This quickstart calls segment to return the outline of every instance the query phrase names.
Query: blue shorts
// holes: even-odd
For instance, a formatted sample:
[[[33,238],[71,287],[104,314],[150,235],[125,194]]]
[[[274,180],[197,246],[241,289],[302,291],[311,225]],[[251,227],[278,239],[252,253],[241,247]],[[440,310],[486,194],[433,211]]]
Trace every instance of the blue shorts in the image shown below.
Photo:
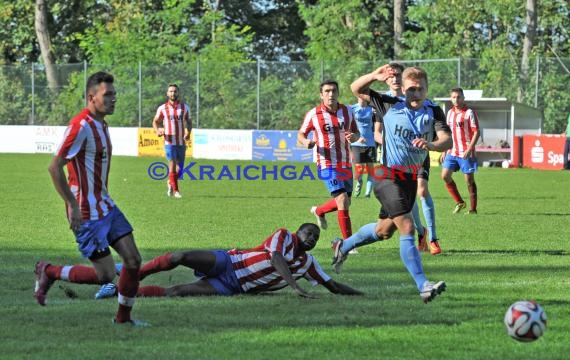
[[[77,244],[79,250],[84,257],[89,258],[97,251],[103,251],[118,240],[134,230],[119,208],[115,206],[106,216],[98,220],[90,220],[82,223],[79,230],[75,234]]]
[[[318,177],[324,182],[327,189],[330,194],[337,194],[343,192],[352,193],[353,185],[353,179],[352,168],[346,168],[326,168],[324,169],[318,168]]]
[[[460,157],[450,155],[446,155],[443,162],[442,167],[449,169],[454,172],[460,169],[464,174],[468,174],[475,173],[478,167],[477,163],[477,159],[475,157],[471,157],[467,159]]]
[[[164,146],[166,158],[169,161],[175,160],[180,161],[184,161],[185,159],[186,146],[184,145],[175,145],[165,144]]]
[[[217,291],[219,295],[230,296],[242,293],[243,291],[239,282],[235,274],[230,256],[225,250],[213,250],[216,257],[215,266],[209,273],[205,274],[195,271],[196,276],[204,278]]]

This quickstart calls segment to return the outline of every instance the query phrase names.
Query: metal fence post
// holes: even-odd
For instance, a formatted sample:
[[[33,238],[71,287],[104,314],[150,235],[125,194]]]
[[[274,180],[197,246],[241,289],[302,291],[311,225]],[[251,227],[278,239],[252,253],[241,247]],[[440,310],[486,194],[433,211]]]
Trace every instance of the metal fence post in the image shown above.
[[[142,127],[142,63],[139,59],[139,70],[138,68],[139,85],[138,94],[139,92],[138,106],[138,119],[139,117],[138,126],[139,128]]]
[[[539,67],[540,61],[540,57],[537,53],[536,65],[535,80],[535,92],[534,107],[537,108],[538,108],[538,100],[539,82],[539,72],[540,68]]]
[[[35,121],[35,89],[34,70],[34,64],[32,61],[31,68],[31,93],[32,97],[31,102],[31,124],[33,125]]]
[[[260,61],[258,57],[257,59],[257,92],[256,97],[257,102],[256,106],[257,112],[257,130],[260,130]]]
[[[200,69],[199,58],[197,58],[196,61],[196,128],[199,128],[199,117],[200,97]]]
[[[461,87],[461,58],[459,57],[457,58],[458,66],[457,71],[458,87]]]
[[[84,87],[83,85],[84,93],[84,98],[85,106],[87,103],[87,91],[86,89],[88,76],[87,73],[88,69],[88,65],[86,60],[85,59],[83,63],[84,65]]]

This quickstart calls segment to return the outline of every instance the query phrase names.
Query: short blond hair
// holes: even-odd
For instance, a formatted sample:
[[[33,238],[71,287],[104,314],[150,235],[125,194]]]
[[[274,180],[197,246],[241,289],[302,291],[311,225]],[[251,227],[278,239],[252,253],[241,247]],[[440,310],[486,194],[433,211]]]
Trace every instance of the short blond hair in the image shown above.
[[[402,80],[410,79],[414,80],[419,81],[422,79],[425,79],[426,85],[427,87],[428,83],[428,77],[427,73],[423,68],[417,67],[409,67],[404,70],[404,71],[402,75]]]

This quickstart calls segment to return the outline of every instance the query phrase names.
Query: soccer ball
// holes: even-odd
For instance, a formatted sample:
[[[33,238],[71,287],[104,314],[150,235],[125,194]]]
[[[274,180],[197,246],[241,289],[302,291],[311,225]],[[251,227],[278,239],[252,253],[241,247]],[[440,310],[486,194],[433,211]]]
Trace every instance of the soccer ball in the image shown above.
[[[504,322],[506,326],[508,335],[514,339],[523,342],[531,342],[541,337],[546,329],[547,321],[546,314],[540,305],[534,301],[519,301],[512,304],[508,309],[505,315]]]

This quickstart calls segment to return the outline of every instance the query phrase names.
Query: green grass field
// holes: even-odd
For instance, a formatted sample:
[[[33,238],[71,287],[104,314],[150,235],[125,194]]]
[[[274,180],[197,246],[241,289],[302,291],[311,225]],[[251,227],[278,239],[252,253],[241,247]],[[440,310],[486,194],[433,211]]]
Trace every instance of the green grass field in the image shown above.
[[[438,230],[443,251],[440,256],[423,255],[424,269],[431,280],[446,280],[449,289],[427,306],[422,303],[413,282],[400,260],[398,237],[358,249],[360,254],[350,256],[341,275],[331,273],[329,241],[340,233],[335,216],[329,216],[330,230],[324,231],[314,253],[324,269],[336,279],[366,292],[362,297],[335,296],[321,287],[310,289],[319,299],[301,299],[288,288],[270,295],[168,299],[138,299],[133,316],[150,322],[153,327],[142,329],[119,327],[110,324],[117,306],[115,299],[93,300],[97,287],[57,282],[48,293],[48,307],[39,307],[33,298],[34,264],[39,259],[61,264],[86,263],[79,254],[65,220],[63,203],[53,188],[47,172],[50,155],[0,154],[0,273],[0,359],[101,359],[184,359],[567,359],[570,352],[570,313],[569,176],[567,172],[545,172],[522,169],[481,169],[476,178],[479,190],[479,215],[452,215],[453,204],[434,168],[430,186],[436,205]],[[135,228],[135,237],[144,260],[177,249],[249,247],[256,245],[279,226],[295,229],[300,223],[315,221],[308,208],[328,198],[321,181],[182,181],[183,200],[167,199],[165,181],[152,181],[146,172],[149,164],[163,159],[114,157],[110,181],[111,194]],[[544,336],[534,343],[518,343],[507,336],[503,322],[504,313],[512,301],[535,298],[546,310],[549,326]],[[378,204],[375,199],[353,199],[351,214],[354,231],[377,218]],[[194,275],[185,268],[155,275],[144,280],[143,284],[174,284],[192,280]],[[219,168],[226,163],[232,168],[245,162],[199,161]],[[73,288],[80,297],[70,300],[60,286]],[[462,193],[467,196],[462,177],[455,176]],[[309,284],[303,281],[300,285],[309,290]]]

